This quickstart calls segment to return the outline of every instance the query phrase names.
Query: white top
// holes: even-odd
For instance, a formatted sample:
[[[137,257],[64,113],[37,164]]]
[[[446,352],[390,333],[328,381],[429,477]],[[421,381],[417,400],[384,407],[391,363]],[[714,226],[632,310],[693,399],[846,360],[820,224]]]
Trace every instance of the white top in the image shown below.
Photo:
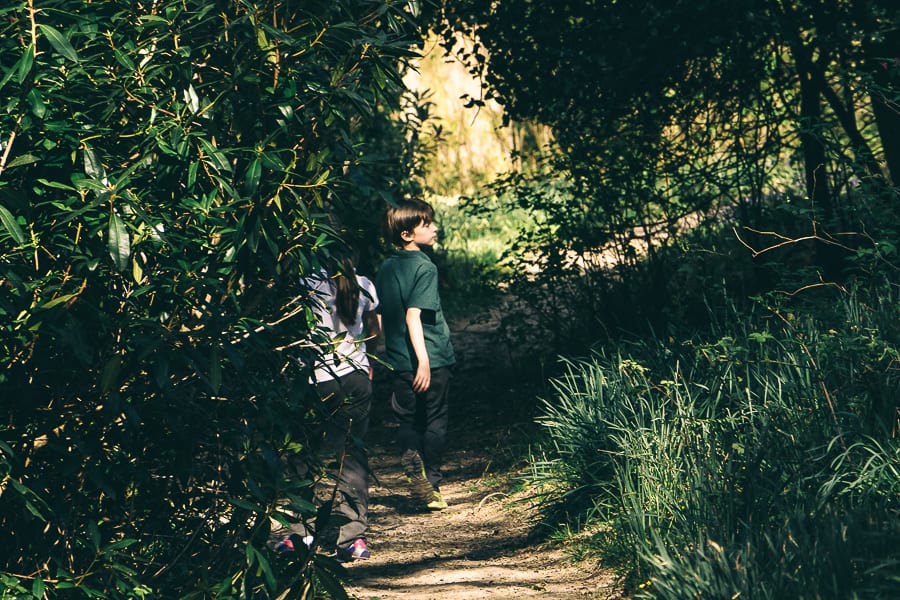
[[[319,326],[331,332],[331,337],[335,344],[324,348],[321,360],[317,362],[313,378],[314,382],[322,382],[337,378],[357,370],[368,371],[369,366],[364,339],[363,313],[375,310],[378,306],[378,299],[375,286],[367,277],[356,275],[360,290],[359,304],[354,321],[349,327],[339,318],[336,303],[336,292],[330,279],[324,273],[321,279],[310,280],[310,284],[318,301],[313,308],[317,316]]]

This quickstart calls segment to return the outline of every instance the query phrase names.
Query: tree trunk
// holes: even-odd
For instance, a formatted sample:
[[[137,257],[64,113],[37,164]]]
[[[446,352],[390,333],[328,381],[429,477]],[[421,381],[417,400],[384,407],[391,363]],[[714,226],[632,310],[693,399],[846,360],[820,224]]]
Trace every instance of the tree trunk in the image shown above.
[[[897,105],[900,101],[900,92],[894,84],[900,79],[900,34],[896,30],[886,35],[881,43],[871,45],[867,52],[867,60],[874,83],[870,96],[876,123],[881,140],[887,169],[894,186],[900,185],[900,110]]]
[[[834,225],[836,217],[834,203],[827,175],[827,149],[816,129],[822,125],[822,104],[823,90],[818,80],[812,73],[813,66],[808,55],[797,56],[796,64],[800,81],[800,137],[804,161],[804,167],[807,192],[811,203],[820,217],[816,220],[828,227]],[[827,234],[817,227],[816,232],[821,238],[816,239],[814,248],[816,263],[822,268],[824,277],[830,280],[837,279],[840,275],[842,261],[839,249],[826,240]],[[798,55],[807,52],[807,48],[797,47]]]
[[[800,137],[804,161],[805,180],[807,193],[812,204],[821,211],[823,221],[829,222],[835,214],[826,172],[827,159],[825,146],[815,129],[822,123],[821,91],[808,70],[800,69],[798,60],[798,70],[800,78],[800,118],[801,124]]]

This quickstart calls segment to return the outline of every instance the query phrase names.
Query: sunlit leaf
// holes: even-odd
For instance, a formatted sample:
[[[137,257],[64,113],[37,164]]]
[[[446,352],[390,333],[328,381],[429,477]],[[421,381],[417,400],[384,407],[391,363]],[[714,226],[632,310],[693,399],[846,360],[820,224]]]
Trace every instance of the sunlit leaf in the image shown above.
[[[245,177],[245,192],[251,196],[257,192],[261,174],[261,158],[256,158],[248,165]]]
[[[199,110],[200,106],[199,99],[193,85],[189,85],[183,94],[185,102],[188,106],[190,108],[191,112],[196,114]]]
[[[78,54],[65,36],[58,30],[46,24],[38,24],[39,29],[47,38],[54,50],[72,62],[78,62],[79,58]]]
[[[93,150],[89,147],[85,146],[83,151],[84,159],[84,173],[90,178],[102,182],[106,177],[105,169]]]
[[[143,280],[143,271],[141,267],[136,258],[132,259],[132,275],[134,282],[140,284]]]
[[[207,140],[203,138],[198,138],[198,142],[202,148],[204,153],[208,159],[207,162],[211,166],[218,172],[231,172],[231,166],[224,154],[221,152]]]
[[[29,44],[26,48],[25,51],[18,64],[18,83],[23,84],[31,70],[34,58],[34,48],[33,44]]]
[[[25,243],[26,239],[24,233],[18,224],[14,216],[4,207],[0,204],[0,222],[12,238],[20,245]]]
[[[131,254],[130,237],[128,232],[121,218],[113,211],[110,215],[108,227],[108,250],[118,271],[124,271],[128,265],[128,260]]]
[[[9,162],[6,166],[7,169],[9,169],[20,166],[31,164],[38,162],[38,158],[32,154],[27,153],[22,155],[18,156]]]
[[[48,309],[68,302],[77,296],[77,294],[66,294],[58,296],[47,302],[40,306],[43,309]]]

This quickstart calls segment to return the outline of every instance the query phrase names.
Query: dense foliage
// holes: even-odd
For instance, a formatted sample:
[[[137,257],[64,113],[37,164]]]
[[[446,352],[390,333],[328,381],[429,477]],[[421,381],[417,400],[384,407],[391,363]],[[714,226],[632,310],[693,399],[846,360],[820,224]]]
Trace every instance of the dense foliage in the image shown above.
[[[311,596],[322,583],[338,594],[332,562],[300,556],[272,561],[265,542],[280,499],[292,498],[294,512],[309,513],[309,484],[285,480],[284,457],[303,455],[307,424],[316,420],[308,384],[310,305],[300,277],[320,269],[337,237],[331,216],[354,215],[342,225],[350,237],[373,224],[385,201],[404,190],[403,129],[388,117],[402,98],[400,72],[418,40],[413,17],[418,3],[375,0],[152,1],[20,0],[0,7],[0,331],[0,532],[0,587],[3,597],[59,597],[66,589],[97,597],[272,597],[291,589],[294,597]]]
[[[553,128],[555,142],[541,170],[514,174],[496,184],[497,197],[534,212],[541,227],[520,239],[512,256],[538,265],[549,290],[558,287],[561,274],[577,272],[577,287],[584,288],[583,271],[595,271],[598,282],[578,300],[586,305],[606,288],[610,279],[599,272],[614,263],[624,284],[648,281],[633,285],[625,305],[640,304],[639,294],[667,297],[670,272],[660,248],[679,243],[680,233],[700,225],[737,227],[744,240],[758,251],[785,240],[744,230],[772,224],[767,212],[795,206],[793,221],[780,223],[776,233],[803,243],[783,244],[777,258],[815,266],[825,279],[841,278],[855,252],[875,252],[895,261],[896,188],[900,164],[896,148],[900,139],[898,10],[894,2],[718,1],[567,1],[551,3],[470,0],[444,3],[442,29],[448,48],[457,52],[485,82],[485,97],[501,101],[510,119],[536,120]],[[769,273],[745,273],[762,290],[774,284]],[[458,30],[475,38],[472,48],[457,45]]]

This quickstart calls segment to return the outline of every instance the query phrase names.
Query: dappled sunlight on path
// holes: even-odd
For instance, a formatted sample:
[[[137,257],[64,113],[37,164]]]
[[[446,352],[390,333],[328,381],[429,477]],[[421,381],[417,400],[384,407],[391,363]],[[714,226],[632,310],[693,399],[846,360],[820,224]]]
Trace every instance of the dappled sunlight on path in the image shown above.
[[[479,469],[489,462],[489,450],[484,454],[461,451],[448,460],[448,473],[457,473],[441,488],[450,506],[447,510],[435,513],[417,512],[408,500],[398,459],[380,451],[371,461],[381,483],[372,487],[370,541],[371,559],[348,565],[351,595],[361,599],[445,599],[458,600],[482,598],[611,598],[615,578],[591,565],[575,564],[561,551],[532,538],[532,510],[526,503],[512,503],[513,496],[507,495],[508,482],[480,476]]]
[[[398,456],[394,452],[396,430],[383,389],[376,385],[376,398],[368,443],[371,449],[370,466],[375,478],[370,487],[370,526],[368,537],[372,558],[347,565],[348,593],[361,600],[462,600],[487,598],[614,599],[622,597],[614,575],[596,562],[575,563],[563,548],[544,542],[535,533],[537,514],[525,491],[515,491],[515,469],[522,467],[520,454],[533,428],[528,408],[536,392],[535,377],[526,377],[510,368],[508,355],[496,338],[497,319],[483,318],[451,326],[459,364],[451,388],[451,422],[441,490],[450,507],[438,513],[421,512],[409,499]]]

